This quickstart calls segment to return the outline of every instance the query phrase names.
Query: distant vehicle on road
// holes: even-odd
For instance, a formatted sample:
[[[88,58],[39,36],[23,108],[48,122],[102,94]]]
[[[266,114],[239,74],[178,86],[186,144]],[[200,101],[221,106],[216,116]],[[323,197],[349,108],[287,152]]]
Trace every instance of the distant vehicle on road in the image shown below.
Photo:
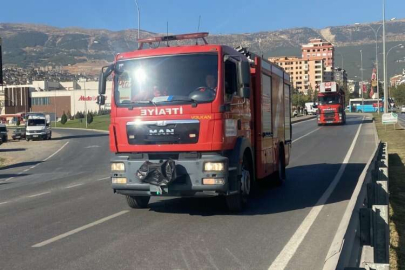
[[[12,134],[12,139],[14,140],[18,140],[25,139],[26,137],[26,129],[24,128],[18,128],[14,130]]]
[[[313,115],[317,114],[318,108],[317,102],[307,102],[306,104],[305,102],[305,107],[307,112],[309,115]]]
[[[50,116],[42,113],[30,113],[27,115],[26,128],[26,139],[27,141],[37,139],[50,140],[52,135],[52,133],[50,125]]]
[[[402,105],[401,108],[401,114],[404,114],[405,112],[405,105]]]
[[[8,133],[7,128],[5,124],[0,124],[0,136],[2,140],[3,143],[8,141]]]
[[[329,124],[346,124],[345,99],[345,93],[336,82],[322,82],[320,85],[320,91],[318,95],[318,125]]]
[[[366,113],[370,113],[379,111],[378,110],[378,99],[366,99],[357,98],[353,99],[349,99],[349,112]],[[382,99],[380,99],[379,104],[380,108],[380,112],[383,112],[383,108],[384,108]]]

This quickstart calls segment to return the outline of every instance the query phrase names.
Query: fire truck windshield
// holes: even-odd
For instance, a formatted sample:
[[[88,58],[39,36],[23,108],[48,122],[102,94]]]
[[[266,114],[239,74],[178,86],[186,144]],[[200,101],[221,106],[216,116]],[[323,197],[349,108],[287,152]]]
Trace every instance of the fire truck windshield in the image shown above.
[[[168,102],[178,103],[203,102],[210,102],[215,99],[218,81],[218,58],[217,54],[185,54],[181,55],[176,55],[136,59],[117,62],[115,70],[114,82],[115,88],[115,104],[120,107],[131,106],[153,106],[157,104],[164,104]]]
[[[340,103],[340,99],[338,95],[328,95],[324,96],[319,96],[318,98],[320,106],[321,105],[334,104],[338,104]]]

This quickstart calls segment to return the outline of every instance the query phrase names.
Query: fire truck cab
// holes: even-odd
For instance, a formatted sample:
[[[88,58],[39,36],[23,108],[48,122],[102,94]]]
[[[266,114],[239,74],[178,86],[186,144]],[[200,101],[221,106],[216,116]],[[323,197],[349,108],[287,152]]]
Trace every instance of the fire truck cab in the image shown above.
[[[112,188],[115,193],[125,195],[129,206],[133,208],[146,208],[151,196],[174,196],[185,197],[223,195],[230,210],[239,212],[246,203],[254,182],[258,179],[267,180],[273,174],[278,181],[285,180],[285,167],[289,162],[291,143],[291,132],[290,79],[288,74],[278,67],[243,48],[235,49],[222,45],[211,45],[206,42],[207,33],[190,34],[150,38],[138,41],[140,47],[136,51],[118,54],[113,64],[103,68],[100,74],[98,104],[105,102],[106,78],[112,74],[113,86],[109,144],[114,156],[111,160],[111,170]],[[193,45],[172,46],[145,49],[144,45],[181,40],[192,40]],[[196,39],[202,39],[202,44],[197,44]]]

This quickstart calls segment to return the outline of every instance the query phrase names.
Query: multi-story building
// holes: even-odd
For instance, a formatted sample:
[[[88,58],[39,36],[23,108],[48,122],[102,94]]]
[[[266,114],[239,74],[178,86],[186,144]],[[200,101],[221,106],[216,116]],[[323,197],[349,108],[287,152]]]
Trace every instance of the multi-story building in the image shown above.
[[[347,74],[345,70],[341,68],[335,68],[334,71],[334,81],[335,81],[346,91],[348,88],[348,81]]]
[[[275,58],[269,58],[270,61],[277,64],[290,74],[290,77],[294,88],[301,92],[307,94],[309,89],[315,90],[322,81],[324,74],[324,64],[322,59],[312,60],[307,60],[296,57],[279,57]]]
[[[302,57],[303,59],[314,60],[322,59],[324,61],[325,67],[329,67],[333,68],[334,66],[334,47],[330,42],[326,42],[321,39],[311,39],[309,43],[307,44],[302,45]]]
[[[275,63],[283,68],[286,72],[290,73],[293,87],[299,91],[307,94],[309,89],[316,90],[322,81],[333,81],[334,79],[333,69],[334,61],[334,46],[329,42],[325,42],[320,39],[311,39],[309,44],[302,45],[302,58],[291,56],[293,57],[288,56],[269,58],[270,61]]]

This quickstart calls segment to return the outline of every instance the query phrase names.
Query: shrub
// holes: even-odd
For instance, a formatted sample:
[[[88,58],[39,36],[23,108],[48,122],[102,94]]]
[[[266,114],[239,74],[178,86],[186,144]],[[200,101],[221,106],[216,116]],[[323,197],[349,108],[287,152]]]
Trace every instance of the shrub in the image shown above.
[[[92,113],[88,113],[87,118],[87,123],[90,124],[93,122],[93,114]]]
[[[61,124],[64,124],[62,125],[66,124],[67,120],[67,116],[64,112],[61,118]]]

